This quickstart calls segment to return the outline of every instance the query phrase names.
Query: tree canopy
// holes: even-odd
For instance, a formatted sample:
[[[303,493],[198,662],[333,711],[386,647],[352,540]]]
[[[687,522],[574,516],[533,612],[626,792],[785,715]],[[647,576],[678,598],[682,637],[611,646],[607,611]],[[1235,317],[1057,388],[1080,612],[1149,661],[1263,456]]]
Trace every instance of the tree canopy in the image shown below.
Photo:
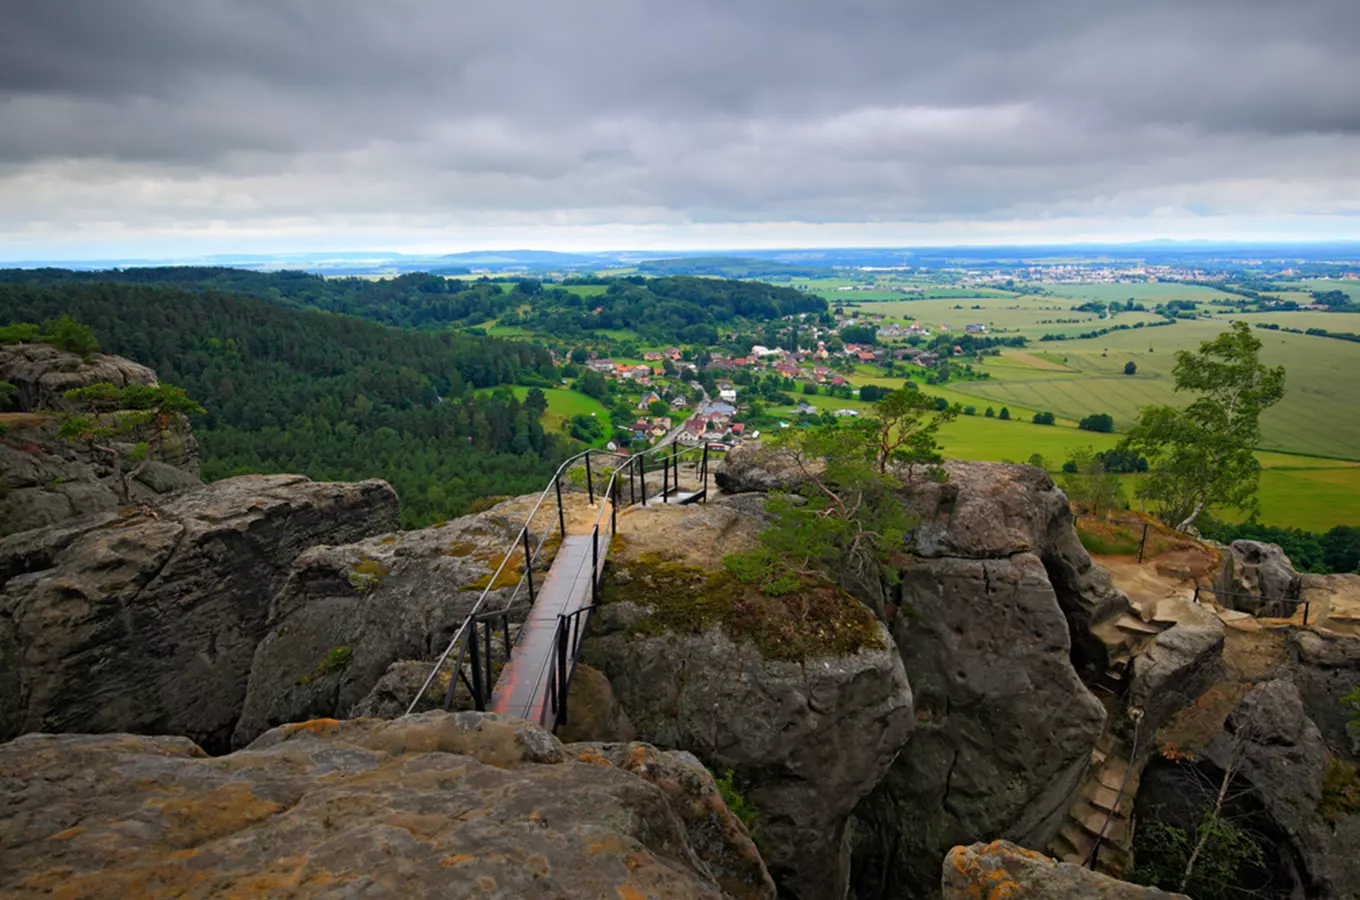
[[[1151,473],[1139,486],[1137,495],[1150,502],[1159,518],[1181,531],[1190,529],[1207,507],[1230,507],[1254,514],[1260,466],[1252,452],[1260,437],[1259,419],[1262,412],[1280,400],[1284,392],[1285,369],[1264,367],[1259,358],[1261,343],[1240,320],[1214,339],[1204,342],[1196,352],[1179,351],[1173,373],[1176,391],[1194,394],[1195,398],[1184,410],[1161,405],[1144,408],[1137,423],[1119,446],[1149,459]]]

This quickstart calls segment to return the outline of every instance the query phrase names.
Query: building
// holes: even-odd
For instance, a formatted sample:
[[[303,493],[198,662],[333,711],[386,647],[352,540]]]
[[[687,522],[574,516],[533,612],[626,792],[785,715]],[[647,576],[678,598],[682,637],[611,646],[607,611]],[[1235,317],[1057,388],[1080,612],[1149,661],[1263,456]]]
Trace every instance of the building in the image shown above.
[[[720,400],[729,403],[735,403],[737,399],[737,392],[735,388],[730,387],[719,391],[719,396]]]

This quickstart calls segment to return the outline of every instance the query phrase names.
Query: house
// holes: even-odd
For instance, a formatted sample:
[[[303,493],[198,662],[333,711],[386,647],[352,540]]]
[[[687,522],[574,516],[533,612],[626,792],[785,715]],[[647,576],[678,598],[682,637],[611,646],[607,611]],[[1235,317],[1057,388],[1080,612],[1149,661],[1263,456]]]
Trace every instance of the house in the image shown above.
[[[742,435],[745,429],[744,423],[735,423],[730,426],[730,430],[731,434],[738,436]]]
[[[839,375],[836,375],[831,378],[831,384],[834,386],[843,386],[847,384],[847,382],[845,378]]]
[[[837,417],[857,417],[861,414],[857,410],[846,408],[834,410],[834,415]]]
[[[967,324],[965,327],[965,331],[970,334],[981,334],[986,332],[986,325],[982,324]]]
[[[687,404],[687,399],[683,396],[675,396],[671,402],[670,405],[673,410],[680,410],[685,408]]]
[[[680,349],[676,347],[670,347],[665,351],[665,355],[673,361],[679,361],[682,357],[682,353]]]
[[[875,358],[874,352],[870,351],[861,351],[856,354],[856,357],[863,362],[873,362]]]
[[[720,400],[729,403],[735,403],[737,398],[737,392],[735,388],[729,388],[718,391]]]
[[[643,353],[643,359],[647,361],[661,361],[663,358],[663,354],[658,351],[648,351]]]
[[[644,392],[636,407],[640,409],[645,409],[649,407],[650,403],[661,399],[659,395],[654,391]]]
[[[701,414],[706,417],[721,416],[730,416],[736,412],[736,407],[726,402],[720,402],[716,403],[712,403],[702,409]]]
[[[957,357],[963,355],[963,348],[959,345],[955,345],[953,348],[953,356]]]
[[[815,406],[804,400],[801,400],[796,407],[796,412],[801,415],[815,414],[818,410]]]
[[[615,370],[615,364],[609,359],[592,359],[586,363],[586,367],[591,370],[602,373],[613,373]]]

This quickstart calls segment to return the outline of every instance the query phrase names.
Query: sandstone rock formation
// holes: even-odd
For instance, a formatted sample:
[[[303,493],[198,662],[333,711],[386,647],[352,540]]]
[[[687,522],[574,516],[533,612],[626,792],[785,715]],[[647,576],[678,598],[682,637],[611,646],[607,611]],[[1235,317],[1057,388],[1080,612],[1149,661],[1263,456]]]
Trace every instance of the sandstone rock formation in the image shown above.
[[[1330,764],[1328,750],[1316,725],[1306,716],[1299,690],[1290,682],[1279,678],[1250,690],[1225,724],[1225,734],[1216,741],[1207,754],[1220,769],[1231,764],[1263,806],[1265,816],[1290,846],[1288,855],[1299,864],[1301,887],[1307,897],[1350,898],[1360,891],[1360,860],[1354,852],[1360,845],[1360,813],[1328,810],[1323,801],[1324,780]]]
[[[320,543],[345,543],[396,527],[397,497],[386,483],[322,484],[294,475],[235,477],[176,495],[148,514],[90,516],[65,525],[29,531],[0,540],[0,740],[31,731],[130,732],[183,734],[214,750],[225,749],[243,702],[256,645],[264,635],[270,600],[282,585],[297,554]]]
[[[62,395],[68,390],[104,381],[122,387],[132,384],[156,385],[156,379],[151,370],[118,356],[95,355],[89,360],[44,344],[0,346],[0,381],[9,381],[17,387],[20,414],[8,417],[9,433],[0,438],[0,537],[58,523],[89,514],[114,512],[120,504],[112,459],[107,454],[58,439],[59,413],[70,405]],[[200,484],[197,445],[185,420],[171,424],[162,446],[163,460],[150,461],[131,483],[131,501],[143,502]],[[133,448],[134,435],[112,446],[124,461]]]
[[[95,353],[87,359],[75,353],[40,343],[0,346],[0,381],[8,381],[17,388],[20,410],[67,410],[71,408],[64,395],[67,391],[99,383],[108,383],[120,388],[135,384],[142,385],[157,385],[155,373],[149,368],[121,357]]]
[[[1181,895],[1119,881],[1075,865],[1059,862],[1006,841],[996,841],[989,844],[980,843],[952,848],[944,862],[941,884],[944,900],[974,900],[978,898],[1005,898],[1009,900],[1160,900],[1164,898],[1190,899]]]
[[[482,514],[466,516],[438,527],[371,537],[350,545],[313,547],[299,555],[268,609],[267,631],[255,653],[244,708],[234,736],[235,746],[243,746],[274,725],[316,717],[346,718],[399,661],[431,660],[439,654],[472,608],[518,532],[521,521],[497,508]],[[409,663],[393,671],[378,694],[391,696],[390,704],[376,696],[365,708],[370,713],[403,712],[430,671],[430,663]],[[487,610],[506,606],[520,571],[512,560],[486,605]],[[520,592],[520,608],[527,608],[527,594]],[[396,696],[410,687],[410,696]]]
[[[1290,637],[1296,667],[1291,676],[1300,693],[1307,715],[1316,723],[1332,749],[1353,762],[1360,761],[1360,730],[1351,724],[1351,711],[1341,698],[1360,687],[1360,636],[1336,634],[1321,628],[1296,632]]]
[[[243,751],[211,759],[185,738],[30,734],[0,748],[0,893],[12,897],[64,894],[89,898],[365,896],[379,898],[722,898],[773,900],[773,887],[745,830],[720,801],[711,776],[690,757],[642,745],[564,746],[532,724],[472,713],[430,713],[397,720],[319,721],[272,730]]]
[[[1191,606],[1186,610],[1193,615],[1156,637],[1147,651],[1133,660],[1133,678],[1129,688],[1128,703],[1143,711],[1141,727],[1145,735],[1153,735],[1172,715],[1191,704],[1222,674],[1225,633],[1221,620],[1204,608]]]
[[[848,870],[843,839],[847,817],[856,802],[878,782],[907,737],[912,725],[912,701],[901,660],[882,626],[856,601],[830,586],[775,600],[720,573],[721,555],[747,546],[762,525],[745,500],[699,507],[652,507],[632,510],[620,520],[623,549],[615,552],[602,606],[584,646],[584,660],[605,674],[639,737],[655,744],[689,750],[714,769],[732,769],[742,791],[761,813],[755,828],[782,893],[793,898],[843,897]]]
[[[1216,599],[1223,608],[1245,611],[1252,614],[1288,617],[1293,611],[1293,604],[1268,604],[1262,599],[1287,601],[1299,599],[1302,580],[1279,545],[1246,540],[1233,541],[1223,557],[1221,569],[1215,581]]]

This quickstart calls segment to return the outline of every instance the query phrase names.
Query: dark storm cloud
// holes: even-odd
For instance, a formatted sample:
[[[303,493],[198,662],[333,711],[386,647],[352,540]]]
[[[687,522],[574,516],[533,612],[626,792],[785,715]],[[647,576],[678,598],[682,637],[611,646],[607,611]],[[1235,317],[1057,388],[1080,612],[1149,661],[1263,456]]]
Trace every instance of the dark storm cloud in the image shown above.
[[[1180,0],[1117,3],[1071,0],[917,2],[780,0],[648,2],[259,0],[18,0],[0,18],[0,199],[0,230],[84,216],[129,224],[208,218],[239,221],[409,213],[434,223],[456,217],[541,216],[568,221],[868,220],[1139,214],[1168,206],[1235,214],[1284,203],[1283,212],[1348,212],[1360,174],[1359,15],[1354,0]]]

